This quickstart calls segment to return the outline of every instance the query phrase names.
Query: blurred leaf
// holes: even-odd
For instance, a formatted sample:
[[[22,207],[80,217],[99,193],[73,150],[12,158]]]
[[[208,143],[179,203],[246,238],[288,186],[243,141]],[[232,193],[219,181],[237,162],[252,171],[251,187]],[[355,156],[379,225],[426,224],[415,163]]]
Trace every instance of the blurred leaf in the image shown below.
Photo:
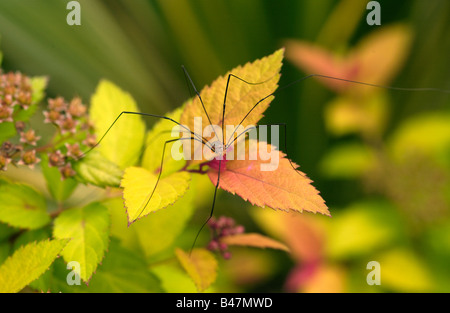
[[[427,267],[426,263],[411,251],[403,248],[399,248],[387,252],[381,255],[377,261],[380,263],[380,267],[381,285],[398,292],[429,292],[433,290],[433,280]]]
[[[343,58],[328,51],[321,47],[305,41],[295,40],[289,40],[285,42],[286,50],[286,58],[304,71],[308,75],[313,74],[317,74],[350,80],[352,80],[354,70],[353,65]],[[337,80],[322,78],[317,79],[333,90],[338,91],[346,90],[349,86],[349,84],[345,82]]]
[[[7,241],[1,241],[0,244],[0,265],[7,259],[10,254],[11,247],[11,243]]]
[[[123,171],[114,163],[110,161],[106,158],[98,151],[92,150],[79,161],[75,162],[73,166],[77,174],[76,178],[80,180],[81,182],[88,183],[101,187],[111,186],[112,187],[118,187],[123,174]]]
[[[380,85],[386,85],[392,80],[401,68],[406,60],[413,37],[411,29],[406,24],[391,24],[378,29],[370,33],[360,41],[355,49],[350,53],[348,58],[356,65],[355,80]],[[357,87],[362,92],[368,92],[375,91],[373,87],[361,85]]]
[[[402,220],[398,217],[395,208],[386,202],[366,202],[356,203],[336,214],[333,218],[333,222],[329,224],[328,234],[326,242],[326,252],[327,256],[335,259],[347,259],[363,255],[386,246],[392,245],[404,236]]]
[[[112,126],[113,123],[122,111],[139,112],[137,105],[129,93],[122,91],[119,87],[108,81],[102,80],[97,87],[95,94],[91,97],[90,118],[95,126],[95,133],[99,141],[109,128],[112,127],[101,143],[97,149],[109,160],[113,162],[123,169],[134,164],[138,161],[144,141],[145,124],[142,120],[141,116],[125,114],[121,116],[117,122]]]
[[[363,145],[355,142],[355,143],[342,144],[333,148],[328,149],[327,153],[321,161],[320,166],[321,171],[324,176],[330,178],[335,178],[354,179],[362,176],[374,166],[375,156],[369,147]]]
[[[233,245],[253,247],[264,248],[268,248],[277,249],[285,251],[289,251],[288,247],[282,243],[270,238],[257,233],[246,233],[242,234],[232,235],[222,237],[220,241],[228,245]]]
[[[48,77],[44,76],[39,76],[37,77],[33,77],[31,78],[32,96],[32,103],[40,103],[43,99],[45,95],[45,90],[47,86],[48,82]]]
[[[432,112],[415,116],[402,123],[392,135],[388,143],[392,155],[396,161],[401,162],[410,157],[414,157],[418,155],[422,155],[429,156],[442,164],[450,165],[450,161],[448,158],[448,149],[450,149],[450,114],[443,112]]]
[[[57,167],[50,167],[48,164],[48,158],[47,154],[41,154],[41,160],[42,158],[41,167],[42,171],[47,183],[47,188],[49,189],[50,193],[54,199],[60,203],[69,198],[72,193],[75,189],[79,183],[75,179],[71,178],[62,179],[62,176],[60,172]]]
[[[110,243],[108,252],[95,274],[90,280],[88,285],[83,284],[69,286],[66,282],[66,277],[69,272],[63,262],[55,262],[54,276],[58,278],[58,284],[50,291],[55,292],[74,292],[107,293],[139,293],[162,292],[159,280],[148,270],[145,262],[141,256],[131,251],[120,246],[117,240],[113,239]]]
[[[171,264],[157,264],[152,266],[150,270],[161,281],[161,285],[164,291],[168,293],[194,293],[199,292],[195,284],[191,278],[186,274],[186,272],[177,265]],[[205,291],[211,291],[212,287],[210,287]]]
[[[107,208],[99,203],[92,203],[85,207],[66,210],[55,219],[53,234],[55,238],[72,238],[70,242],[64,249],[62,254],[66,262],[77,261],[80,265],[80,278],[87,282],[103,258],[108,245],[110,220]]]
[[[304,293],[337,293],[344,292],[346,287],[346,281],[347,281],[345,269],[340,266],[336,265],[332,265],[320,264],[307,279],[307,280],[303,282],[298,291]]]
[[[13,249],[14,251],[18,249],[22,246],[24,246],[30,243],[35,241],[39,241],[47,239],[52,236],[51,235],[51,231],[49,231],[50,226],[48,227],[42,228],[34,230],[30,230],[22,233],[14,240]]]
[[[202,292],[206,289],[216,280],[217,274],[217,270],[218,264],[216,259],[213,254],[209,251],[205,249],[193,249],[189,255],[182,250],[178,248],[174,251],[180,263],[185,270],[197,286],[198,291]]]
[[[155,188],[158,176],[143,168],[135,167],[130,167],[125,170],[121,185],[124,189],[124,199],[128,217],[128,225],[152,212],[162,209],[173,203],[185,194],[189,186],[190,174],[186,172],[177,172],[159,180],[156,190]]]
[[[276,212],[272,210],[266,209],[264,210],[252,210],[252,215],[256,220],[258,224],[270,234],[278,238],[288,246],[293,258],[298,262],[305,263],[313,263],[322,259],[324,252],[324,244],[326,240],[326,231],[323,224],[324,221],[316,216],[310,215],[299,214],[295,212],[288,213],[282,212]]]
[[[7,239],[9,237],[14,234],[19,232],[20,231],[18,228],[14,228],[8,225],[1,222],[0,223],[0,241]]]
[[[1,123],[0,124],[0,143],[2,143],[6,141],[8,139],[16,135],[17,133],[13,122],[3,122]]]
[[[15,227],[31,229],[36,229],[44,226],[51,221],[50,217],[47,213],[47,206],[44,197],[28,185],[22,184],[2,184],[0,187],[0,221],[1,221]]]
[[[0,292],[18,292],[45,272],[49,267],[63,248],[65,247],[69,240],[65,239],[66,240],[45,240],[38,242],[34,242],[21,247],[0,266]]]
[[[319,74],[327,76],[379,85],[387,85],[399,70],[406,59],[410,46],[412,37],[411,30],[406,26],[401,24],[385,26],[371,33],[360,41],[358,45],[347,53],[345,57],[341,57],[320,47],[310,43],[302,41],[292,40],[286,42],[286,56],[289,60],[309,74]],[[324,78],[317,78],[323,83],[330,88],[338,92],[367,93],[376,91],[378,88]]]
[[[272,250],[250,249],[235,249],[232,253],[232,257],[225,262],[220,264],[220,272],[221,274],[217,285],[222,285],[222,279],[231,280],[234,283],[229,287],[234,288],[238,287],[237,291],[231,288],[230,292],[241,292],[243,287],[247,287],[251,288],[256,285],[263,284],[271,279],[276,277],[280,269],[284,270],[285,263],[279,263],[279,258],[273,255]]]
[[[360,133],[369,137],[380,136],[386,125],[388,112],[388,101],[385,93],[379,92],[370,97],[362,98],[356,98],[345,96],[338,97],[329,103],[325,110],[325,122],[328,129],[332,134],[339,136],[345,135],[351,133]]]

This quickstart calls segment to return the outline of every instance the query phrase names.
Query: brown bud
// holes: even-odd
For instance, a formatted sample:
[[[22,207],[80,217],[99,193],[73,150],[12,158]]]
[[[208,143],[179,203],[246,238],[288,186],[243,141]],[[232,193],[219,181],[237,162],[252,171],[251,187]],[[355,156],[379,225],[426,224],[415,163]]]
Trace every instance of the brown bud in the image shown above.
[[[77,143],[72,144],[68,144],[66,143],[67,152],[67,156],[72,158],[74,159],[78,159],[82,154],[81,150],[80,149],[80,145]]]
[[[60,167],[60,166],[64,165],[65,161],[64,157],[61,152],[60,150],[56,150],[56,151],[51,153],[48,155],[49,159],[49,166],[56,166]]]
[[[83,116],[86,112],[87,110],[86,106],[82,104],[81,100],[79,97],[75,97],[70,103],[68,113],[75,117],[79,117]]]
[[[49,103],[48,106],[50,110],[54,110],[59,112],[63,111],[67,109],[67,104],[62,97],[58,97],[54,99],[49,99],[48,102]]]
[[[59,168],[60,172],[62,176],[62,179],[64,179],[75,176],[76,174],[76,173],[71,166],[71,165],[72,164],[68,163],[63,166]]]
[[[23,164],[29,166],[30,168],[34,168],[34,165],[38,163],[41,160],[36,157],[36,152],[34,149],[32,150],[25,151],[22,155],[22,159],[17,163],[19,164]]]
[[[36,136],[35,133],[36,132],[32,129],[29,130],[25,132],[22,132],[20,133],[21,137],[20,141],[24,143],[26,143],[35,146],[37,141],[41,138],[40,136]]]

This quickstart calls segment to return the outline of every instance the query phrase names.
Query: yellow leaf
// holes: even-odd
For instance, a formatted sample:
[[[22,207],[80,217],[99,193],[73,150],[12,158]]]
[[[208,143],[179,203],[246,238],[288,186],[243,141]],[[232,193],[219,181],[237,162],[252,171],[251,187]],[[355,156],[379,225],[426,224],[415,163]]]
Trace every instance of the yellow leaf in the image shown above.
[[[180,263],[185,270],[197,286],[197,289],[201,292],[208,288],[216,279],[217,275],[217,269],[218,265],[217,261],[214,256],[211,252],[205,249],[193,249],[190,255],[186,253],[181,249],[177,248],[175,252],[178,259]]]
[[[122,115],[104,138],[97,149],[109,160],[118,165],[122,169],[135,164],[139,158],[144,140],[145,125],[141,117],[137,115]],[[130,94],[124,91],[109,81],[102,80],[99,84],[91,100],[90,116],[95,126],[95,135],[100,139],[123,110],[135,112],[139,111],[136,103]]]
[[[377,260],[380,265],[380,278],[381,286],[389,287],[400,292],[428,292],[432,291],[433,283],[431,275],[425,263],[416,255],[412,252],[403,248],[387,251]]]
[[[370,34],[361,41],[348,57],[356,65],[358,69],[355,79],[356,80],[373,84],[385,85],[388,84],[400,69],[406,59],[412,39],[412,32],[407,26],[400,24],[384,27]],[[356,87],[362,92],[374,91],[373,87],[360,85]]]
[[[164,208],[173,203],[182,196],[187,190],[189,186],[190,174],[186,172],[180,172],[174,173],[166,177],[160,179],[156,189],[152,195],[158,176],[143,168],[135,167],[130,167],[125,170],[121,185],[124,189],[123,195],[128,217],[128,225],[134,222],[138,219],[150,213]]]
[[[169,120],[161,119],[158,123],[157,122],[147,134],[145,150],[142,160],[142,166],[152,172],[157,171],[161,165],[161,160],[163,153],[163,148],[166,141],[175,139],[178,137],[172,137],[172,129],[176,126],[178,130],[182,128]],[[163,164],[164,170],[161,176],[165,176],[183,167],[186,161],[182,160],[175,160],[172,156],[172,144],[167,144],[165,151]],[[184,105],[166,115],[165,116],[179,122],[181,114],[184,109]]]
[[[376,135],[380,135],[384,129],[386,124],[388,112],[388,101],[385,92],[379,92],[370,97],[347,97],[343,96],[335,99],[325,108],[325,119],[326,125],[329,131],[334,134],[340,136],[352,133],[360,133],[372,137]]]

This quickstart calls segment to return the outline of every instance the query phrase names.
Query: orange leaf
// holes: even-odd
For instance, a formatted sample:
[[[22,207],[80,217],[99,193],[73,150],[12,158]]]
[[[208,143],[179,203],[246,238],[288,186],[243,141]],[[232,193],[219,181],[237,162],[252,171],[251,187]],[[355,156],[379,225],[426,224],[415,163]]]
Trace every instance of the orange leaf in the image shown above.
[[[294,169],[298,166],[288,160],[282,152],[277,151],[275,147],[264,142],[259,142],[249,139],[244,158],[238,154],[236,160],[227,160],[223,161],[220,176],[220,183],[219,187],[233,194],[237,194],[245,200],[249,201],[253,204],[261,207],[268,206],[274,209],[300,211],[318,212],[330,216],[327,206],[317,190],[311,185],[312,181],[301,172]],[[261,144],[263,150],[268,151],[269,154],[276,153],[278,157],[278,166],[270,171],[261,170],[263,166],[268,166],[271,160],[264,161],[259,158],[256,160],[249,159],[249,151],[261,151]],[[208,176],[215,185],[218,177],[218,172],[213,166],[208,172]]]
[[[244,234],[230,235],[222,238],[220,241],[228,245],[253,246],[251,247],[268,248],[277,249],[285,251],[289,251],[288,247],[282,243],[270,238],[257,233],[246,233]]]
[[[401,67],[406,59],[411,42],[412,36],[410,29],[402,24],[385,27],[372,33],[363,39],[353,51],[348,55],[348,60],[356,65],[359,70],[355,80],[381,85],[385,85],[389,83]],[[360,85],[356,87],[361,91],[373,91],[374,88]]]
[[[218,78],[208,87],[207,85],[200,93],[202,100],[211,122],[219,137],[214,140],[222,141],[222,122],[224,98],[228,77],[230,73],[248,82],[257,84],[252,85],[231,77],[228,87],[225,112],[224,126],[229,125],[238,126],[247,114],[260,100],[274,92],[278,86],[284,51],[284,49],[280,49],[271,55],[247,64],[243,66],[239,66],[233,69],[225,75]],[[187,126],[190,130],[199,133],[203,132],[210,124],[207,116],[198,97],[194,97],[185,104],[185,109],[181,117],[180,123]],[[245,128],[250,125],[255,125],[263,117],[263,113],[268,107],[274,96],[270,96],[255,107],[241,125]],[[194,118],[201,118],[202,126],[198,122],[198,127],[194,127]],[[211,136],[204,135],[205,139],[210,140],[214,137],[214,132],[211,132]],[[191,161],[191,165],[202,162]],[[193,157],[195,151],[191,149]],[[195,160],[192,156],[191,160]]]
[[[356,70],[355,66],[346,59],[337,56],[319,46],[307,42],[295,40],[290,40],[286,42],[286,58],[288,59],[298,67],[304,70],[308,74],[317,74],[351,80],[355,79]],[[332,79],[318,78],[321,82],[330,88],[338,92],[342,92],[350,87],[348,83]]]
[[[410,29],[405,26],[400,24],[386,27],[372,33],[366,37],[353,49],[349,51],[346,56],[340,57],[336,54],[325,49],[310,43],[296,40],[290,40],[286,42],[286,57],[297,66],[309,74],[319,74],[339,78],[363,82],[372,84],[385,85],[393,78],[400,68],[405,60],[410,46],[412,37]],[[341,92],[349,90],[361,93],[377,90],[373,87],[347,83],[329,79],[320,79],[320,81],[330,88],[338,92]]]
[[[203,291],[209,287],[216,279],[217,275],[217,268],[218,264],[213,254],[209,251],[205,249],[193,249],[190,255],[186,253],[181,249],[177,248],[175,253],[180,263],[185,270],[194,282],[196,286],[199,291]]]

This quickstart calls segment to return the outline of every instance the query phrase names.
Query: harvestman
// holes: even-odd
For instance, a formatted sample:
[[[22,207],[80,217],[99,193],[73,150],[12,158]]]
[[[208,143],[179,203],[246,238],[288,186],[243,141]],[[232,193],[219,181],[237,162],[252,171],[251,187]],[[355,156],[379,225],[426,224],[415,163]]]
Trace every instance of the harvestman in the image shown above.
[[[228,91],[230,82],[232,78],[249,85],[258,85],[263,84],[271,79],[261,82],[250,82],[233,74],[228,74],[222,107],[222,140],[211,145],[203,136],[191,130],[177,121],[169,117],[148,113],[126,111],[122,111],[115,119],[95,145],[83,154],[80,159],[99,145],[104,138],[120,118],[125,115],[139,115],[145,117],[150,117],[168,120],[182,128],[181,132],[189,134],[189,137],[177,138],[165,141],[162,154],[158,176],[154,188],[146,199],[142,209],[136,218],[132,222],[136,221],[144,211],[158,186],[163,168],[166,146],[171,143],[180,140],[194,140],[208,147],[213,153],[227,151],[228,147],[235,143],[237,139],[252,129],[256,129],[261,126],[281,126],[284,130],[285,137],[284,140],[284,146],[286,154],[288,154],[287,147],[287,124],[283,123],[259,125],[248,128],[237,134],[238,129],[251,113],[261,102],[274,95],[278,92],[302,81],[314,77],[345,82],[355,84],[390,90],[401,91],[419,91],[424,92],[429,91],[450,93],[450,90],[445,90],[437,88],[408,88],[387,86],[368,83],[340,78],[319,74],[310,74],[294,81],[280,88],[257,101],[242,119],[229,138],[225,142],[225,136],[224,125]],[[194,241],[194,245],[202,229],[213,216],[217,192],[220,182],[220,177],[222,162],[222,156],[217,160],[218,164],[218,172],[217,181],[215,185],[214,194],[211,209],[208,219],[204,222],[197,234]],[[203,110],[216,137],[219,138],[212,123],[199,92],[184,66],[181,67],[188,82],[194,91],[201,104]],[[295,172],[303,176],[303,173],[299,172],[289,159],[288,159]],[[191,172],[204,173],[200,170],[194,170]]]

